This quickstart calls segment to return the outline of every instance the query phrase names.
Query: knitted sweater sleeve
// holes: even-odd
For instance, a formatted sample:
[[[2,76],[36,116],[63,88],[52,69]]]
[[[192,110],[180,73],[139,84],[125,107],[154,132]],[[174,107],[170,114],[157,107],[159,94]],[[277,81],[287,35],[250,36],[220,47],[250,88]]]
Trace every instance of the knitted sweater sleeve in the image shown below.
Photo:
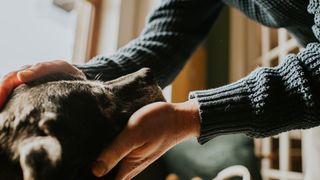
[[[312,29],[314,33],[314,34],[319,41],[320,41],[320,4],[319,0],[310,0],[310,2],[308,8],[308,12],[312,14],[314,14],[314,20],[315,24],[313,25]]]
[[[202,144],[219,135],[234,133],[244,133],[253,137],[264,137],[295,129],[302,129],[314,127],[320,125],[320,43],[311,43],[301,52],[296,55],[291,54],[279,66],[272,68],[259,68],[244,78],[232,84],[224,86],[219,88],[202,91],[197,91],[191,92],[189,98],[196,98],[199,102],[201,125],[201,134],[198,141]],[[308,9],[310,13],[315,14],[315,25],[312,27],[316,37],[320,40],[320,2],[317,0],[311,0]]]
[[[93,79],[97,76],[104,81],[116,78],[122,75],[130,73],[144,67],[150,67],[153,71],[157,80],[161,87],[164,87],[170,83],[181,69],[190,55],[196,47],[204,38],[221,10],[223,3],[219,0],[162,0],[160,6],[153,12],[149,18],[146,26],[142,33],[139,37],[128,44],[109,57],[102,56],[93,58],[88,64],[80,65],[75,65],[87,75],[89,79]]]

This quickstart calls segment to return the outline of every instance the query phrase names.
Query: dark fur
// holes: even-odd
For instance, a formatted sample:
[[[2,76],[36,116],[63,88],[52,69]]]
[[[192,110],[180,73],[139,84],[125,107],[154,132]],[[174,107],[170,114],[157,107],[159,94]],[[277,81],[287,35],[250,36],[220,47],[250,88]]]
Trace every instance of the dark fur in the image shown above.
[[[53,75],[31,82],[27,85],[21,85],[16,89],[0,114],[0,180],[89,180],[98,179],[91,175],[90,167],[92,163],[105,146],[107,146],[124,127],[129,117],[138,109],[147,104],[157,101],[164,101],[161,91],[154,80],[150,69],[145,68],[137,72],[108,82],[93,81],[89,81],[82,78],[64,74],[62,75]],[[113,179],[114,172],[102,179]]]

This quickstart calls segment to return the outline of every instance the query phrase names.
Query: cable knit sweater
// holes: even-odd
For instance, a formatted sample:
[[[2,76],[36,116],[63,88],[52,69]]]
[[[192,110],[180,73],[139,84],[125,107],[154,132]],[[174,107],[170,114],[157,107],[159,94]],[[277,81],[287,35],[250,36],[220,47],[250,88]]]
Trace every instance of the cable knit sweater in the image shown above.
[[[128,44],[109,57],[101,56],[95,58],[87,64],[77,66],[92,80],[98,75],[103,80],[109,80],[148,66],[154,70],[156,79],[163,88],[170,83],[181,69],[192,52],[205,37],[225,3],[240,10],[249,17],[265,25],[273,27],[284,27],[294,35],[301,44],[307,48],[296,55],[289,55],[283,63],[274,68],[259,68],[246,77],[234,83],[219,88],[200,91],[191,92],[189,97],[198,99],[201,122],[201,135],[198,140],[202,144],[218,135],[233,133],[244,133],[253,137],[263,137],[294,129],[308,128],[320,125],[320,0],[270,0],[162,0],[161,4],[151,15],[145,28],[139,37]]]

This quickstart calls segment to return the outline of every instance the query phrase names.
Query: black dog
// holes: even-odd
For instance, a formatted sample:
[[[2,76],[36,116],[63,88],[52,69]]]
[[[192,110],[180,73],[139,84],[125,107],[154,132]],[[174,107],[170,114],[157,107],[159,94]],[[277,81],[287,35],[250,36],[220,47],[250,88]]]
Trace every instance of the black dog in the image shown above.
[[[130,116],[138,109],[147,104],[157,101],[164,101],[161,90],[154,80],[150,69],[145,68],[136,72],[108,82],[90,81],[82,78],[64,74],[59,74],[51,75],[18,87],[14,92],[0,114],[0,180],[92,180],[97,179],[91,173],[91,164],[103,149],[110,143],[126,124]],[[114,179],[114,172],[112,172],[102,179]]]

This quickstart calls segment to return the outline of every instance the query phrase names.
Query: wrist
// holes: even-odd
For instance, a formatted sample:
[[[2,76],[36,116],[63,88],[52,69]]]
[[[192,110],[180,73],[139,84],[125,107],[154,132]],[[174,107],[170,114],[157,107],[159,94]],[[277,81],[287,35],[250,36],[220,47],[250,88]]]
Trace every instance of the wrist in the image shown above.
[[[183,130],[186,134],[186,136],[200,137],[200,123],[199,106],[198,101],[195,99],[191,99],[185,102],[175,104],[175,108],[178,113],[176,114],[178,115],[177,120],[180,121],[181,126]]]

